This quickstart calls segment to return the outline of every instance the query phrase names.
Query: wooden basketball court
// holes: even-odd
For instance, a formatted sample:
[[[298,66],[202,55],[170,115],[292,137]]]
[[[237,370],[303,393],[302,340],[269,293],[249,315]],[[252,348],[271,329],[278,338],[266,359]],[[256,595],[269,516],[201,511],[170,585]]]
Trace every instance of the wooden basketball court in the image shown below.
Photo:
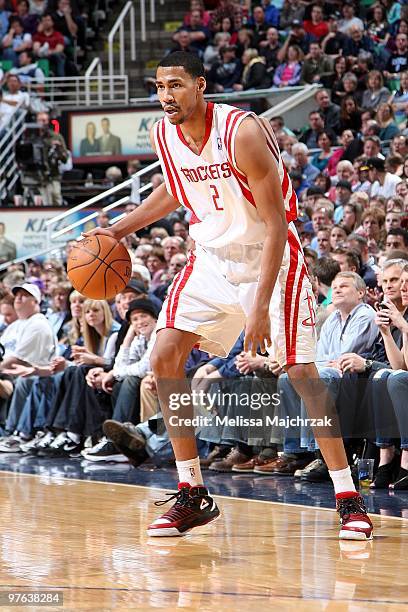
[[[261,606],[265,609],[321,611],[408,610],[408,539],[407,520],[374,515],[376,536],[373,542],[340,542],[337,538],[337,515],[333,510],[233,498],[217,498],[224,514],[215,524],[181,538],[146,538],[145,527],[158,512],[153,501],[166,498],[161,490],[135,486],[0,472],[2,525],[0,545],[1,555],[0,609],[28,609],[24,607],[8,607],[4,602],[6,592],[62,591],[64,605],[43,608],[47,610],[143,610],[154,609],[177,610],[249,610],[251,606]]]

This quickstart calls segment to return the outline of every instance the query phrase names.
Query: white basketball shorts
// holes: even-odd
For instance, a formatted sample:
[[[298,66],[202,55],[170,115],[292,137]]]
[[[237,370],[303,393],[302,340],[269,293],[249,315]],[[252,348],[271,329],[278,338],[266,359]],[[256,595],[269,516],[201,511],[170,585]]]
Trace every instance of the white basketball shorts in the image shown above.
[[[202,350],[221,357],[227,356],[245,326],[246,317],[252,307],[257,287],[263,245],[234,245],[218,249],[210,249],[198,245],[195,252],[190,252],[186,266],[175,277],[160,313],[156,329],[171,328],[192,332],[200,336],[199,346]],[[282,263],[270,303],[271,331],[272,345],[269,349],[270,356],[282,366],[293,364],[314,362],[316,343],[316,304],[296,230],[292,223],[289,228],[288,238]]]

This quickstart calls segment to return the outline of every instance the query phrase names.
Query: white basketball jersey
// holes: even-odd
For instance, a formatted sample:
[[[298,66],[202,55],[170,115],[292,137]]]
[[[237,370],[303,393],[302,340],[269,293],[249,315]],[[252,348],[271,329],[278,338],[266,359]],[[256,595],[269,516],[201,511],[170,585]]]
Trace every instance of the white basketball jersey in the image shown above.
[[[245,175],[237,167],[235,157],[235,139],[240,122],[250,115],[256,119],[263,130],[269,151],[276,161],[282,185],[282,190],[288,222],[297,218],[297,199],[286,170],[281,158],[275,136],[268,123],[260,119],[255,114],[227,105],[208,102],[206,113],[206,132],[201,150],[198,155],[190,149],[183,136],[180,126],[172,125],[166,117],[155,124],[154,133],[157,154],[160,160],[168,192],[192,212],[189,231],[192,238],[199,244],[205,247],[218,248],[237,243],[247,245],[261,243],[265,238],[265,226],[259,215]]]

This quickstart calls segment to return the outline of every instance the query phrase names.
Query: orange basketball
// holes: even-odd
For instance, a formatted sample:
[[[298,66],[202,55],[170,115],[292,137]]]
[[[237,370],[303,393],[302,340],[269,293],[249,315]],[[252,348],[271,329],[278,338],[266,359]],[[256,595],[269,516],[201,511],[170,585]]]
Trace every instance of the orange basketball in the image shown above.
[[[88,237],[78,242],[73,246],[68,259],[67,266],[68,276],[74,288],[88,298],[100,300],[112,298],[123,290],[127,285],[131,277],[132,268],[130,256],[124,245],[111,237],[101,234]]]

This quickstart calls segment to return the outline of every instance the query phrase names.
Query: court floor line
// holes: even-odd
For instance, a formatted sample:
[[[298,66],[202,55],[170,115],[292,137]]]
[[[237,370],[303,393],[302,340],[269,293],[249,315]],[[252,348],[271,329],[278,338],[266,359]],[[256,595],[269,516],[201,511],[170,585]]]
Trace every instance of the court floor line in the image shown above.
[[[51,479],[63,479],[67,481],[105,485],[127,487],[161,491],[168,491],[168,489],[159,487],[125,483],[119,483],[108,481],[102,481],[81,479],[49,474],[30,474],[22,472],[17,472],[4,470],[0,470],[0,477],[12,474],[20,476],[40,478],[48,477]],[[337,511],[333,508],[326,508],[319,506],[314,506],[303,504],[290,503],[239,497],[214,494],[214,497],[222,499],[230,500],[245,501],[255,503],[271,504],[277,506],[287,506],[297,508],[303,508],[333,512]],[[388,516],[370,512],[370,514],[380,518],[407,522],[408,519],[402,517]]]
[[[365,598],[333,598],[325,596],[314,595],[292,595],[276,593],[258,593],[256,592],[250,593],[231,591],[226,591],[192,590],[183,588],[183,592],[193,595],[224,596],[259,598],[270,599],[272,597],[282,599],[305,601],[305,600],[314,601],[351,602],[387,604],[404,605],[408,604],[408,600],[371,599]],[[147,589],[139,588],[114,587],[70,586],[41,585],[40,587],[33,587],[25,585],[5,584],[0,584],[0,589],[8,589],[12,590],[19,589],[26,591],[32,590],[33,591],[55,590],[72,591],[78,592],[83,591],[125,592],[132,593],[152,593],[156,592],[167,593],[179,593],[181,589],[161,588]]]

